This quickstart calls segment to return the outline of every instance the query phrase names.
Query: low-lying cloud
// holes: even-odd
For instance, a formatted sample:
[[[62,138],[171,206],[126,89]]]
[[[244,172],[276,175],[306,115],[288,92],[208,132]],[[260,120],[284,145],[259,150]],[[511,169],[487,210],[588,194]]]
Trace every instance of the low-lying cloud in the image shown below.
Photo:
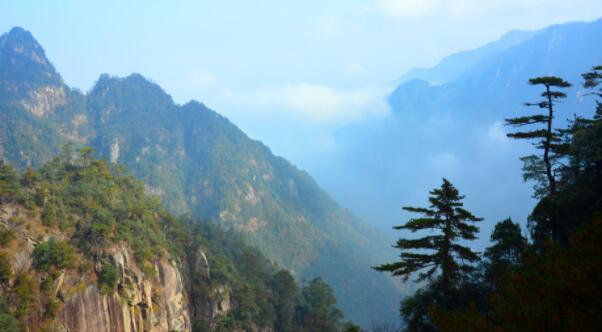
[[[261,115],[268,115],[276,111],[280,116],[288,114],[301,120],[305,120],[316,123],[331,125],[340,125],[369,118],[386,116],[389,112],[389,107],[386,101],[386,96],[389,91],[387,88],[367,87],[347,90],[337,89],[326,85],[302,83],[247,93],[237,94],[230,93],[228,97],[234,102],[245,106],[246,109]]]

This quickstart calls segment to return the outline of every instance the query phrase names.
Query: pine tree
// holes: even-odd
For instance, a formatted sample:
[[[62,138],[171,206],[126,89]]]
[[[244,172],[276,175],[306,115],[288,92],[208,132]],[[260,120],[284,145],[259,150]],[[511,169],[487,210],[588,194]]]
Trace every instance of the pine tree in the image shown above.
[[[0,204],[8,202],[14,200],[15,196],[19,189],[18,175],[15,169],[10,165],[4,162],[4,160],[0,159]]]
[[[591,71],[582,74],[584,81],[583,86],[588,89],[592,90],[585,95],[593,95],[602,98],[602,65],[592,67]],[[600,100],[596,100],[597,106],[596,113],[598,118],[602,117],[602,103]]]
[[[406,280],[414,273],[418,273],[418,281],[429,279],[439,270],[441,271],[440,281],[442,290],[445,296],[449,293],[450,287],[454,286],[461,277],[474,269],[472,264],[479,260],[479,256],[468,247],[461,245],[458,241],[474,240],[479,229],[474,223],[482,220],[463,208],[463,197],[459,192],[448,180],[444,179],[440,188],[432,190],[429,198],[430,208],[403,207],[404,210],[422,214],[422,217],[410,219],[405,225],[393,227],[397,229],[407,229],[413,233],[422,230],[436,231],[435,234],[416,239],[408,239],[400,238],[394,246],[402,251],[400,255],[401,261],[374,267],[375,270],[391,272],[395,276],[401,276]]]
[[[553,197],[557,190],[557,184],[554,166],[558,161],[566,155],[567,146],[563,138],[566,132],[555,130],[553,126],[554,112],[554,106],[558,103],[558,99],[566,98],[566,94],[553,88],[569,88],[571,84],[558,77],[550,76],[545,77],[539,77],[530,79],[528,84],[535,85],[543,85],[545,89],[542,93],[543,100],[536,103],[525,103],[526,106],[531,106],[546,110],[546,113],[537,114],[507,119],[505,124],[515,127],[538,125],[540,128],[530,131],[521,131],[507,134],[508,137],[518,139],[535,140],[534,145],[539,149],[543,150],[542,156],[534,155],[526,156],[521,158],[524,164],[523,169],[523,175],[525,180],[535,180],[539,183],[536,186],[536,196],[542,197],[547,194]]]
[[[493,244],[485,250],[484,256],[488,261],[486,264],[486,276],[490,282],[494,282],[496,278],[516,267],[520,265],[527,248],[527,239],[522,236],[519,224],[513,222],[509,217],[508,219],[498,222],[495,227],[490,239]]]

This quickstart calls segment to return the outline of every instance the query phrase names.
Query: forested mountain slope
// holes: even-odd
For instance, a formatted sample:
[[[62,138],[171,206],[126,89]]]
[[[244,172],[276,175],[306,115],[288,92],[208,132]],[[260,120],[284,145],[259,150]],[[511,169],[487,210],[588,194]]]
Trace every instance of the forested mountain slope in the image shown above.
[[[331,288],[318,278],[310,281],[301,290],[290,273],[277,267],[233,232],[223,232],[218,226],[189,219],[179,219],[170,214],[155,197],[146,195],[144,184],[128,175],[122,166],[112,166],[107,161],[91,158],[91,148],[84,148],[76,154],[66,149],[61,155],[37,170],[27,168],[20,176],[10,165],[0,162],[0,330],[4,332],[31,331],[85,331],[89,332],[182,331],[333,331],[342,328],[342,315],[336,307]],[[307,294],[315,294],[316,298],[309,298]]]
[[[148,192],[158,195],[174,213],[190,213],[199,219],[211,220],[225,227],[239,232],[270,259],[295,273],[298,279],[321,276],[332,285],[346,317],[360,323],[368,324],[373,320],[389,320],[397,318],[396,305],[402,291],[391,280],[369,269],[388,247],[379,234],[332,200],[307,173],[299,170],[282,158],[273,155],[266,146],[249,138],[225,118],[196,101],[179,106],[156,84],[137,74],[122,78],[102,75],[92,89],[86,94],[66,86],[31,34],[19,27],[0,37],[0,155],[20,169],[29,165],[38,166],[52,158],[66,142],[78,146],[91,145],[105,160],[128,167],[135,177],[144,181]]]

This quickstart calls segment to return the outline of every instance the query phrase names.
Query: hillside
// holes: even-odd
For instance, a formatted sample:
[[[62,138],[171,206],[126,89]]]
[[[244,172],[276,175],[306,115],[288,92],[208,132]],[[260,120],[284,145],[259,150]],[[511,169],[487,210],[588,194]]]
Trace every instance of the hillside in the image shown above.
[[[307,173],[299,170],[282,158],[275,156],[261,143],[250,139],[227,119],[195,101],[179,106],[156,84],[137,74],[122,78],[102,75],[89,93],[84,94],[65,85],[35,39],[23,29],[15,28],[0,38],[0,63],[3,74],[0,84],[0,155],[20,169],[30,165],[38,166],[51,159],[68,142],[77,146],[90,145],[107,161],[126,166],[136,178],[145,182],[147,191],[160,197],[173,213],[190,213],[198,219],[214,221],[225,228],[240,232],[246,240],[279,265],[291,270],[299,280],[320,276],[332,285],[346,318],[367,325],[373,320],[397,320],[396,306],[402,291],[392,280],[369,269],[386,253],[387,244],[381,236],[331,199]]]
[[[67,150],[38,170],[28,168],[21,176],[8,164],[0,163],[0,330],[10,332],[23,330],[34,331],[206,331],[329,331],[339,329],[341,316],[335,306],[331,288],[319,279],[311,280],[301,291],[288,271],[280,270],[255,249],[248,247],[240,237],[223,231],[212,223],[200,223],[190,219],[178,219],[167,212],[155,197],[146,195],[143,183],[125,174],[123,167],[92,158],[90,148],[84,148],[77,154]],[[325,301],[310,301],[304,295],[308,292],[316,292]]]

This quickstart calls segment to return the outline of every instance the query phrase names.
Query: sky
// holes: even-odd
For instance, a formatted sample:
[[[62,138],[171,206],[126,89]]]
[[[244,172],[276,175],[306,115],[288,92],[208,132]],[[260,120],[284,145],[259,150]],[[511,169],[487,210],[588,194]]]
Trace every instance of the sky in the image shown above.
[[[336,145],[332,133],[345,125],[387,116],[386,97],[394,87],[397,78],[413,67],[432,66],[443,57],[458,51],[474,48],[493,40],[513,29],[538,29],[554,23],[595,19],[602,15],[602,0],[422,0],[240,1],[120,1],[23,0],[0,2],[0,32],[18,25],[31,31],[41,44],[67,84],[88,91],[102,72],[121,76],[137,72],[158,83],[180,103],[195,99],[227,116],[251,136],[265,142],[277,153],[306,168],[311,168],[317,156],[326,156]]]
[[[48,57],[69,85],[85,91],[90,90],[101,73],[123,76],[136,72],[159,84],[180,104],[194,98],[226,116],[253,138],[263,141],[276,153],[318,176],[318,182],[336,174],[323,171],[323,165],[330,162],[340,145],[335,134],[348,126],[386,119],[390,113],[386,100],[401,76],[411,68],[433,66],[442,58],[453,53],[474,48],[495,40],[512,29],[532,30],[570,21],[589,21],[602,17],[602,0],[349,0],[293,1],[271,0],[239,1],[226,0],[214,1],[138,1],[108,0],[98,1],[2,0],[0,4],[0,32],[19,26],[31,31],[45,49]]]

